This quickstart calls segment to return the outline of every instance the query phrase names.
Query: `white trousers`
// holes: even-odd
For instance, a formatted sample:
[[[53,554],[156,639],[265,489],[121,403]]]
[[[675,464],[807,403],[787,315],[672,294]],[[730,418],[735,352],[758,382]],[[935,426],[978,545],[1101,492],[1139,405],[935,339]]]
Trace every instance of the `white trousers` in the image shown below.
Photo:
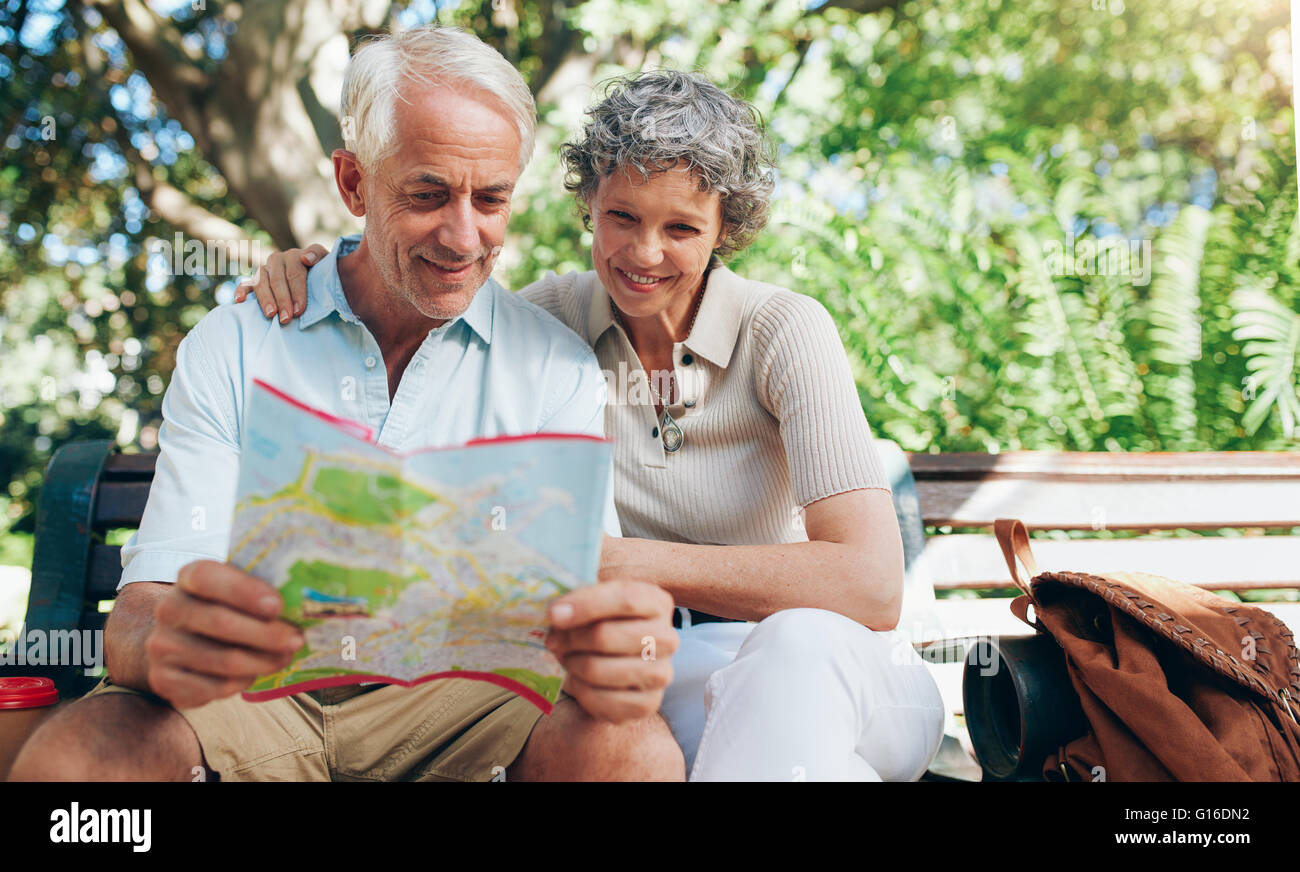
[[[873,631],[835,612],[803,608],[780,611],[757,623],[712,623],[690,626],[684,609],[680,648],[673,656],[674,680],[666,692],[660,711],[683,750],[691,781],[760,780],[785,781],[912,781],[924,774],[942,739],[945,708],[934,680],[902,633]]]

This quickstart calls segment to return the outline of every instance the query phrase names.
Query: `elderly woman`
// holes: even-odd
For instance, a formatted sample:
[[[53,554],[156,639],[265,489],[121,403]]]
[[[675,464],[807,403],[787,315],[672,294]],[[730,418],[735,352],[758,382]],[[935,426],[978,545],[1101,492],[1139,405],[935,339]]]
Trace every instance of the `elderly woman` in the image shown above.
[[[811,297],[735,275],[722,260],[747,245],[765,224],[774,178],[758,113],[698,75],[656,70],[617,81],[589,112],[580,136],[561,149],[568,181],[592,233],[592,272],[546,277],[520,291],[589,342],[605,372],[616,374],[605,420],[615,451],[615,499],[625,539],[606,538],[600,572],[655,582],[673,595],[679,607],[681,644],[661,712],[682,747],[692,780],[912,780],[922,775],[942,739],[943,705],[933,680],[905,640],[895,632],[902,596],[902,547],[887,480],[877,457],[841,341],[827,311]],[[303,311],[306,265],[326,254],[319,246],[274,255],[254,288],[268,311],[284,320]]]

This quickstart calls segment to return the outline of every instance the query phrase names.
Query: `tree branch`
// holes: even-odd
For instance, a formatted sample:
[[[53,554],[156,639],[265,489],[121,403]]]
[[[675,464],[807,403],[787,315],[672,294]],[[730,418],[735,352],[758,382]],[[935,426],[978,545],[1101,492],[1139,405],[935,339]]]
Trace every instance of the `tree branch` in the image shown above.
[[[537,42],[541,48],[540,55],[542,63],[530,82],[530,86],[535,98],[541,91],[563,64],[577,40],[578,32],[569,27],[561,15],[557,15],[554,3],[549,2],[542,4],[543,32]]]
[[[887,8],[898,8],[901,4],[901,0],[828,0],[823,5],[815,9],[811,9],[805,14],[816,15],[828,8],[841,8],[864,14],[868,14],[880,11]]]
[[[155,13],[141,0],[121,0],[120,4],[105,0],[81,0],[84,6],[97,8],[107,24],[115,30],[131,52],[135,67],[143,73],[170,113],[195,139],[201,150],[208,151],[210,144],[199,106],[212,84],[208,76],[178,50],[182,39],[173,26]]]
[[[132,143],[129,128],[113,108],[105,86],[101,99],[111,115],[102,128],[110,133],[131,169],[135,186],[142,199],[155,214],[188,235],[206,240],[223,241],[239,241],[252,239],[242,228],[205,208],[184,191],[154,175],[153,166]],[[87,69],[98,81],[103,71],[103,58],[94,46],[90,31],[82,20],[74,18],[74,24],[84,48]]]
[[[158,179],[153,172],[153,166],[130,141],[130,134],[118,118],[112,132],[115,140],[132,170],[135,186],[146,205],[159,217],[189,236],[207,241],[239,241],[252,239],[242,228],[205,208],[185,192],[166,181]]]
[[[88,0],[89,4],[97,7],[105,18],[131,50],[138,66],[149,66],[155,69],[167,68],[171,78],[185,87],[202,90],[209,86],[208,77],[196,65],[201,56],[185,49],[181,34],[169,21],[153,12],[143,0]]]
[[[232,241],[253,240],[240,227],[209,211],[195,201],[186,193],[166,182],[155,179],[147,166],[135,165],[136,186],[145,202],[153,212],[173,226],[189,236],[207,241]]]
[[[778,108],[785,93],[804,64],[809,51],[813,42],[811,39],[802,39],[797,42],[796,48],[798,53],[796,62],[789,75],[779,91],[774,98],[771,105],[771,111],[774,112]]]
[[[253,239],[240,226],[210,211],[185,192],[153,174],[153,166],[131,142],[130,129],[113,108],[112,100],[108,100],[108,87],[98,83],[101,92],[100,98],[109,111],[109,117],[100,127],[112,136],[130,168],[139,196],[152,212],[177,229],[196,238],[218,242],[240,242]],[[93,81],[102,82],[104,60],[91,38],[91,31],[81,19],[74,17],[73,22],[85,51],[86,69],[95,75]]]

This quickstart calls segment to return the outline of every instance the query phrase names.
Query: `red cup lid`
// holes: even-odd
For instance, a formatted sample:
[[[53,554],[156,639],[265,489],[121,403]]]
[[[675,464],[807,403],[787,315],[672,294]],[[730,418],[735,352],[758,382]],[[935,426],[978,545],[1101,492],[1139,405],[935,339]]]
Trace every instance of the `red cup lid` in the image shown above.
[[[57,703],[59,698],[57,689],[51,679],[42,677],[0,677],[0,710],[36,708]]]

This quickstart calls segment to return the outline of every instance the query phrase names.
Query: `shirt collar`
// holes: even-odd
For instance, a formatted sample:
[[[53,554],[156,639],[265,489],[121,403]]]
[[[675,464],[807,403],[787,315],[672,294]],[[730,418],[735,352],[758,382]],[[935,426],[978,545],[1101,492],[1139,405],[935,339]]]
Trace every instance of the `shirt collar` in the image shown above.
[[[592,285],[592,291],[589,304],[587,338],[588,342],[593,348],[602,335],[614,325],[611,300],[597,273],[593,271],[589,274]]]
[[[745,280],[717,261],[710,272],[706,289],[690,335],[684,343],[690,350],[720,367],[725,368],[729,363],[739,336],[744,309],[745,293]]]
[[[299,329],[307,329],[336,311],[343,320],[353,323],[361,323],[350,307],[343,290],[338,270],[338,259],[352,253],[359,245],[361,238],[360,234],[339,237],[333,250],[309,271],[307,280],[308,300],[303,314],[298,320]],[[491,343],[496,294],[501,290],[494,279],[489,278],[474,296],[468,308],[462,313],[439,329],[448,330],[457,322],[462,321],[486,343]]]
[[[693,352],[720,367],[724,368],[729,364],[740,331],[744,302],[744,280],[716,259],[710,271],[704,295],[690,334],[683,344]],[[597,341],[614,323],[610,296],[594,271],[592,275],[593,288],[588,314],[587,341],[594,347]]]

